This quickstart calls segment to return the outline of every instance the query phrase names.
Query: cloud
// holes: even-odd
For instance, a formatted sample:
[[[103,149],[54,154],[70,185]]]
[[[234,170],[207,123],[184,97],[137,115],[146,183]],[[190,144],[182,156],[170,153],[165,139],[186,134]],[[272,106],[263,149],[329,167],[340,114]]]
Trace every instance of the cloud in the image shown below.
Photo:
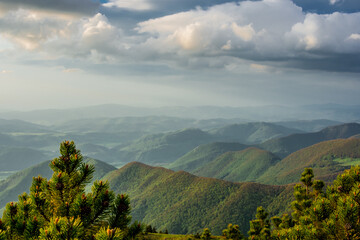
[[[62,70],[62,72],[67,73],[72,73],[81,72],[82,70],[78,68],[66,68]]]
[[[44,17],[36,13],[21,9],[16,11],[11,11],[1,18],[0,19],[0,23],[1,35],[6,39],[28,50],[32,50],[38,48],[43,43],[54,37],[56,37],[63,34],[62,30],[66,24],[66,22],[57,18],[51,17]]]
[[[132,10],[137,10],[135,11],[141,10],[139,11],[149,10],[153,9],[153,5],[149,1],[145,0],[114,0],[107,3],[104,3],[103,6],[108,7],[114,7]]]
[[[297,23],[293,26],[290,32],[286,33],[286,37],[291,43],[292,47],[298,50],[309,50],[309,52],[317,52],[319,51],[328,54],[356,54],[360,53],[360,44],[352,44],[347,41],[351,36],[355,37],[354,32],[360,32],[360,27],[358,23],[360,22],[360,13],[348,14],[334,13],[329,15],[307,14],[303,22]],[[318,56],[322,56],[321,52]]]
[[[184,0],[180,1],[176,0],[132,0],[134,1],[126,0],[109,0],[108,3],[102,5],[109,8],[118,9],[124,9],[128,10],[152,12],[152,18],[158,17],[171,14],[180,12],[187,11],[200,7],[206,9],[213,6],[227,3],[238,2],[243,2],[244,0],[235,1],[233,0]],[[351,13],[356,12],[360,10],[360,5],[359,0],[292,0],[296,5],[302,8],[304,12],[310,12],[323,14],[325,13],[342,12]],[[258,0],[249,0],[252,1],[260,1]]]
[[[2,70],[1,69],[0,74],[7,74],[12,73],[12,71],[6,70]]]
[[[68,58],[77,58],[90,59],[96,62],[101,61],[109,61],[112,55],[117,54],[117,47],[122,46],[120,41],[121,30],[111,25],[106,17],[102,14],[98,13],[91,17],[75,18],[61,18],[57,15],[47,14],[45,15],[33,10],[27,10],[19,9],[19,10],[7,12],[0,20],[0,33],[2,37],[17,45],[19,49],[24,49],[38,54],[43,53],[50,59],[55,59],[63,57]]]
[[[354,33],[350,35],[348,39],[355,40],[360,40],[360,34]]]
[[[146,33],[151,35],[145,43],[148,48],[163,54],[172,54],[178,57],[184,56],[191,57],[211,56],[218,57],[225,56],[254,61],[271,61],[278,66],[287,66],[305,68],[301,61],[309,61],[315,63],[320,58],[322,63],[318,65],[319,69],[336,71],[332,63],[335,59],[338,60],[345,56],[349,59],[353,58],[354,62],[348,61],[346,67],[339,64],[336,68],[349,71],[358,71],[358,63],[360,48],[359,42],[355,41],[349,42],[348,39],[355,40],[360,30],[360,13],[354,13],[350,14],[340,13],[325,14],[305,13],[300,8],[290,1],[286,0],[262,0],[264,1],[250,2],[230,3],[214,6],[208,9],[198,9],[149,20],[138,24],[138,33]],[[327,60],[331,68],[326,69]]]
[[[61,17],[57,14],[45,13],[30,9],[21,9],[9,11],[0,18],[0,35],[20,48],[39,53],[43,53],[52,59],[80,59],[94,63],[108,63],[120,65],[126,63],[161,65],[173,68],[224,68],[236,60],[244,61],[247,66],[254,64],[252,68],[265,65],[272,68],[286,67],[332,71],[360,71],[358,66],[360,47],[359,35],[360,31],[360,13],[339,13],[325,14],[307,13],[289,0],[262,0],[225,3],[206,8],[198,8],[140,22],[132,32],[125,32],[104,14],[99,13],[89,16],[69,18],[65,16]],[[144,3],[156,6],[154,1],[139,0],[139,6]],[[128,2],[122,2],[122,7],[130,6]],[[107,4],[119,4],[113,1]]]
[[[178,12],[187,11],[195,8],[199,6],[205,8],[215,5],[222,4],[228,2],[233,2],[233,0],[209,0],[205,1],[201,0],[184,0],[180,1],[176,0],[112,0],[102,5],[109,8],[115,8],[131,10],[138,11],[153,11],[159,13],[160,11],[162,15],[167,14]]]
[[[332,6],[333,5],[341,1],[342,0],[329,0],[329,2]]]

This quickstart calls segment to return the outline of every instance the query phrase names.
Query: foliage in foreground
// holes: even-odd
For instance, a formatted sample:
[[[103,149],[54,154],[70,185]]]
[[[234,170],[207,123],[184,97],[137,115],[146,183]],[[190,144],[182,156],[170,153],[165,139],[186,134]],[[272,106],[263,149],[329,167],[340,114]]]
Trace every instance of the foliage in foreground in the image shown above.
[[[302,184],[297,184],[294,188],[294,195],[296,200],[292,204],[292,216],[284,215],[281,217],[272,217],[271,222],[264,208],[260,207],[257,209],[256,219],[250,222],[249,239],[348,239],[360,239],[360,166],[355,166],[339,175],[332,185],[328,187],[326,192],[321,191],[324,187],[324,182],[317,180],[313,180],[314,175],[312,168],[306,168],[301,177]]]
[[[135,223],[129,226],[131,219],[129,215],[130,211],[130,201],[127,195],[116,195],[110,190],[107,182],[95,181],[93,185],[90,193],[85,193],[85,188],[86,184],[90,183],[94,172],[94,167],[84,163],[80,151],[76,149],[74,142],[65,141],[60,144],[60,152],[61,156],[51,161],[50,166],[54,173],[49,181],[41,176],[34,177],[29,195],[25,193],[19,196],[19,201],[8,203],[2,219],[0,223],[0,239],[32,240],[39,239],[43,240],[48,239],[58,240],[63,239],[83,239],[112,240],[132,238],[138,233],[142,231],[141,224]]]

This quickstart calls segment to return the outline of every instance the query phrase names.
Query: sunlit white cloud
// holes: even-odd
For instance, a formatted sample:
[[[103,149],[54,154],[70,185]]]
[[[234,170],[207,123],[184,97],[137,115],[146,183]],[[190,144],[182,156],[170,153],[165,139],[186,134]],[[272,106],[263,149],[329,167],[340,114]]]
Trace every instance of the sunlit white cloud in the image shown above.
[[[138,24],[138,33],[147,33],[152,35],[146,43],[148,48],[160,52],[168,51],[176,56],[186,55],[190,57],[195,55],[216,56],[229,56],[243,59],[263,61],[268,60],[288,60],[304,61],[319,58],[326,62],[329,55],[334,58],[343,54],[352,54],[357,61],[360,45],[346,41],[357,37],[353,34],[360,31],[360,13],[347,14],[341,13],[323,14],[307,13],[290,1],[284,0],[264,0],[255,2],[229,3],[215,6],[208,9],[198,9],[146,21]],[[357,64],[352,61],[352,65]],[[350,66],[349,71],[352,71]]]
[[[124,9],[135,10],[141,10],[139,11],[145,10],[149,10],[153,8],[153,6],[149,1],[145,0],[110,0],[110,1],[104,4],[103,5],[103,6],[108,7],[115,7]]]
[[[1,69],[0,74],[8,74],[13,72],[9,70],[8,70],[2,70]]]
[[[66,73],[70,73],[81,72],[82,70],[78,68],[65,68],[67,69],[63,69],[62,72]]]
[[[337,3],[342,1],[340,0],[329,0],[329,2],[332,6],[333,5]]]
[[[350,35],[349,38],[349,39],[356,40],[360,40],[360,34],[354,34],[354,33]]]

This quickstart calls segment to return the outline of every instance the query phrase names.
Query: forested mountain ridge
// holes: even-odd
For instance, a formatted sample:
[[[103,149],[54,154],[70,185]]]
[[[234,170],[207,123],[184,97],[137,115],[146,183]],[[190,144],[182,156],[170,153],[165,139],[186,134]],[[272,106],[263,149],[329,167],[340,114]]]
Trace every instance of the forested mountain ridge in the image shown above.
[[[263,183],[280,184],[284,184],[296,182],[297,178],[304,168],[311,167],[318,178],[328,181],[333,181],[337,175],[345,169],[350,167],[352,165],[356,165],[360,163],[360,139],[354,138],[347,139],[339,139],[321,142],[306,148],[302,149],[291,154],[277,163],[277,164],[269,168],[263,175],[259,177],[258,181]]]
[[[236,182],[240,182],[257,181],[259,176],[260,176],[270,168],[280,161],[280,158],[269,152],[264,150],[252,147],[239,151],[227,152],[223,154],[192,172],[194,174],[200,176],[210,177],[214,177],[220,179]]]
[[[360,133],[360,124],[356,123],[348,123],[335,126],[327,127],[320,131],[312,133],[293,134],[285,137],[278,138],[272,139],[258,145],[259,147],[269,151],[283,158],[296,151],[320,142],[335,139],[344,138],[348,138]]]
[[[132,213],[133,217],[153,225],[162,230],[168,229],[171,233],[192,233],[201,231],[203,226],[210,227],[215,234],[221,234],[222,229],[226,227],[229,222],[236,222],[241,224],[241,230],[245,232],[248,230],[248,222],[254,214],[258,205],[273,206],[274,213],[278,213],[284,211],[284,207],[292,197],[282,197],[282,193],[288,196],[291,192],[288,190],[293,186],[280,186],[264,185],[256,183],[237,183],[211,178],[198,177],[189,173],[182,171],[175,172],[161,167],[153,167],[140,163],[134,162],[126,165],[120,169],[108,173],[103,180],[108,180],[112,189],[116,192],[125,192],[131,197]]]
[[[215,142],[212,143],[200,145],[184,155],[173,162],[167,167],[173,170],[182,170],[190,172],[195,172],[198,168],[202,168],[204,164],[206,164],[222,154],[226,152],[233,151],[238,151],[247,148],[248,146],[243,144],[230,142]]]
[[[245,144],[252,144],[261,143],[267,140],[279,137],[287,136],[291,134],[297,133],[301,133],[302,131],[285,127],[271,123],[261,122],[252,122],[248,123],[236,124],[229,125],[208,131],[215,136],[220,140],[226,139],[227,141],[238,142]]]
[[[112,153],[124,162],[138,161],[151,164],[170,164],[193,149],[203,144],[218,142],[235,142],[243,144],[246,143],[254,143],[279,136],[284,136],[296,132],[300,132],[299,130],[291,129],[268,123],[246,123],[240,124],[227,125],[221,128],[214,129],[209,131],[204,131],[200,129],[193,128],[189,129],[185,129],[173,132],[147,135],[139,139],[124,147],[116,147],[112,149]]]

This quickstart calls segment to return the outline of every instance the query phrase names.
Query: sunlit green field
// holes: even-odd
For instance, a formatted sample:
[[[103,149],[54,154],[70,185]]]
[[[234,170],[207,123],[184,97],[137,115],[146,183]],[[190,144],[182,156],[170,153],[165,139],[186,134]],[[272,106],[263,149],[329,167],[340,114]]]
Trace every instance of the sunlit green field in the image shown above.
[[[153,240],[183,240],[198,239],[193,235],[187,235],[171,234],[153,233],[149,233],[141,236],[140,239]],[[212,239],[225,239],[225,237],[221,236],[211,236]]]

